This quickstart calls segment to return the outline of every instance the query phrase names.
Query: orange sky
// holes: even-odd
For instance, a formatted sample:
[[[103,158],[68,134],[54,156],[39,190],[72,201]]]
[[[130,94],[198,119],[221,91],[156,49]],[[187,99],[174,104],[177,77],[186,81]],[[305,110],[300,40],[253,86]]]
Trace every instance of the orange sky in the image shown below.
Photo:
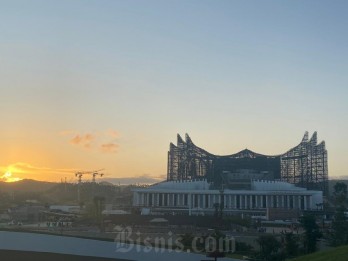
[[[348,175],[348,166],[345,162],[348,154],[348,101],[348,44],[346,3],[312,5],[308,2],[290,1],[283,5],[276,1],[247,3],[247,1],[201,1],[197,4],[180,1],[101,1],[32,1],[6,1],[0,8],[1,39],[0,44],[0,176],[12,174],[14,178],[27,178],[55,181],[65,180],[75,181],[74,171],[104,169],[107,177],[131,177],[148,176],[166,178],[168,144],[176,141],[176,133],[189,134],[195,144],[217,155],[232,154],[246,148],[265,154],[282,154],[299,143],[305,131],[318,131],[318,139],[326,141],[328,151],[329,177]]]

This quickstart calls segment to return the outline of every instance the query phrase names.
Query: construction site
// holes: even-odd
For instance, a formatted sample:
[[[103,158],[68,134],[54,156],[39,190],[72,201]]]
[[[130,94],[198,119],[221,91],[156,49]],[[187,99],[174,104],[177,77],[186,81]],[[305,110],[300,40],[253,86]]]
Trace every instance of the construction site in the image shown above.
[[[178,133],[177,138],[177,146],[170,142],[170,147],[168,154],[167,181],[201,180],[205,179],[209,182],[214,184],[218,189],[223,182],[226,187],[230,186],[237,181],[248,180],[252,179],[259,180],[274,180],[287,182],[303,188],[322,191],[326,197],[328,194],[328,173],[327,152],[324,141],[318,143],[316,131],[309,140],[309,132],[305,132],[304,136],[299,144],[282,154],[276,155],[265,155],[246,149],[234,154],[222,156],[215,155],[195,145],[187,133],[184,140]]]

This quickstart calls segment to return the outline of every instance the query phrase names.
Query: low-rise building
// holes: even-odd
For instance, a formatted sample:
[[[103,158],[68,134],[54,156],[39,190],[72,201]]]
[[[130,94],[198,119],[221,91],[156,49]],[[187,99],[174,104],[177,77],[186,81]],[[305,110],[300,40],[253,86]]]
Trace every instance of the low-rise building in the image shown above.
[[[238,213],[243,213],[256,217],[267,218],[267,209],[274,208],[305,211],[317,209],[317,205],[323,203],[323,192],[305,189],[286,182],[276,181],[249,180],[250,185],[246,186],[243,181],[243,187],[235,186],[231,189],[213,189],[213,186],[205,180],[193,180],[191,181],[167,181],[155,184],[147,188],[138,188],[133,190],[133,206],[144,209],[142,212],[155,213],[185,214],[192,215],[212,215],[218,211],[222,211],[224,215],[230,215]]]

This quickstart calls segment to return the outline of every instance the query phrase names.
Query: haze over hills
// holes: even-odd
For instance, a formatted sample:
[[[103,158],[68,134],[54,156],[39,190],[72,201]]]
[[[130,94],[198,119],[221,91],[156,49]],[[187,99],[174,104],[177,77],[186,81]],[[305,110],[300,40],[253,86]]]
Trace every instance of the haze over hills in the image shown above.
[[[0,181],[0,190],[5,191],[3,192],[14,191],[23,191],[21,192],[33,191],[40,192],[48,190],[52,188],[57,185],[57,183],[51,182],[40,181],[28,179],[24,179],[16,182],[6,182]]]
[[[153,177],[148,175],[144,175],[142,176],[137,177],[117,178],[103,178],[98,180],[100,181],[104,181],[109,182],[115,185],[122,185],[141,184],[152,184],[160,182],[166,179],[166,177],[165,176],[161,177]]]
[[[10,182],[0,181],[0,189],[4,191],[9,191],[7,190],[16,191],[44,191],[50,189],[55,186],[62,182],[52,182],[42,181],[30,179],[25,179],[15,182]],[[100,183],[104,182],[113,184],[114,185],[122,185],[145,184],[152,184],[160,182],[166,179],[165,176],[161,177],[153,177],[149,175],[143,175],[138,177],[131,177],[111,178],[105,177],[107,178],[101,178],[97,179],[97,182]],[[90,178],[82,181],[85,182],[91,182]],[[67,183],[76,183],[76,181],[70,182]]]

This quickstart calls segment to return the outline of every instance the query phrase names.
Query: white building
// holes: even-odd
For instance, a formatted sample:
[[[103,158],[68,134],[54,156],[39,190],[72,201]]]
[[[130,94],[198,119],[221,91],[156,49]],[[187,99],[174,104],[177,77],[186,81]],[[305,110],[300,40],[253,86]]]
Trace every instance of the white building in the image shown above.
[[[308,210],[317,209],[317,204],[323,203],[323,195],[322,191],[314,191],[301,188],[289,183],[278,181],[270,181],[250,180],[250,190],[242,189],[222,189],[224,190],[211,189],[211,185],[205,180],[199,180],[195,181],[168,181],[159,183],[146,188],[133,189],[133,206],[145,209],[149,209],[153,213],[164,213],[198,215],[213,214],[216,210],[216,202],[220,205],[223,201],[223,210],[224,214],[243,213],[249,213],[256,216],[264,216],[268,208],[294,209],[297,210]]]
[[[48,208],[52,211],[54,211],[56,210],[68,213],[72,213],[75,214],[80,213],[81,209],[80,206],[72,205],[52,205]]]

